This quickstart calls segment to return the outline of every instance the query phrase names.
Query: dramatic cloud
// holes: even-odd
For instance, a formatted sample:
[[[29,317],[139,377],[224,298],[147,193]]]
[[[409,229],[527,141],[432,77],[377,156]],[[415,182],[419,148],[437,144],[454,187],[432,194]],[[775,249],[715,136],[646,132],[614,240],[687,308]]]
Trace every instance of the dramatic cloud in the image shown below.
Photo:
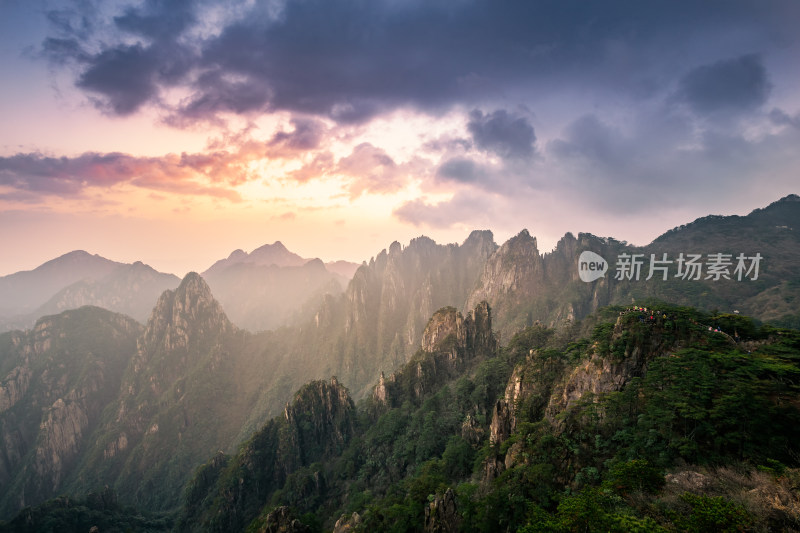
[[[160,158],[135,157],[127,154],[115,153],[106,154],[86,153],[76,157],[47,157],[37,153],[19,154],[9,157],[0,157],[0,185],[20,191],[42,195],[75,196],[90,187],[109,188],[122,183],[128,183],[134,186],[176,193],[219,197],[234,201],[241,199],[238,193],[228,187],[250,179],[246,167],[237,160],[237,155],[224,152],[215,153],[170,155]]]
[[[475,110],[470,113],[470,119],[467,126],[477,146],[481,149],[491,151],[504,158],[526,158],[533,155],[536,138],[533,128],[525,117],[517,116],[512,116],[505,110],[498,110],[487,115],[479,110]]]
[[[625,240],[659,224],[665,212],[682,215],[674,223],[713,212],[743,212],[795,191],[800,158],[799,54],[800,3],[795,0],[703,2],[688,0],[625,1],[461,0],[455,2],[412,0],[231,0],[223,4],[194,0],[50,0],[44,9],[13,1],[7,11],[21,19],[0,36],[0,55],[15,74],[1,87],[5,129],[0,131],[0,198],[11,208],[28,205],[44,210],[57,201],[79,212],[104,193],[115,200],[140,187],[120,209],[132,210],[151,191],[167,193],[148,210],[183,208],[194,194],[244,200],[233,209],[219,201],[214,212],[230,219],[267,220],[282,229],[330,226],[328,219],[346,221],[340,242],[375,243],[379,231],[430,226],[449,236],[473,224],[514,233],[525,227],[559,236],[565,231],[593,231],[597,223]]]
[[[277,4],[257,2],[230,10],[241,16],[221,19],[223,24],[210,33],[203,29],[220,14],[204,3],[150,1],[112,16],[112,26],[123,36],[115,42],[90,23],[80,23],[57,13],[51,15],[55,33],[43,49],[60,62],[70,57],[82,65],[77,84],[103,100],[115,114],[129,114],[148,102],[159,103],[162,90],[177,86],[191,93],[173,111],[186,120],[212,119],[220,113],[257,113],[286,110],[330,117],[341,123],[361,122],[388,110],[409,105],[428,112],[525,92],[550,91],[553,84],[579,81],[597,91],[634,91],[638,94],[651,94],[675,57],[671,51],[676,37],[685,47],[703,43],[713,26],[722,37],[727,27],[740,27],[757,39],[790,38],[795,27],[775,14],[796,10],[789,2],[731,2],[724,18],[716,6],[701,2],[594,3],[511,1],[499,8],[490,0],[474,0],[457,3],[377,0],[373,2],[288,1]],[[687,75],[680,91],[685,99],[702,110],[716,106],[754,105],[766,92],[763,68],[754,55],[705,66]],[[477,135],[488,149],[502,148],[514,155],[527,155],[526,134],[535,139],[524,121],[516,122],[499,112],[474,119]],[[710,95],[718,90],[721,102],[715,104]],[[509,127],[522,137],[507,138]],[[753,34],[768,27],[771,34]]]
[[[469,159],[461,157],[455,157],[445,161],[437,170],[438,177],[465,183],[475,183],[485,179],[486,173],[479,164]]]
[[[741,132],[713,128],[696,131],[666,108],[658,113],[644,117],[627,131],[612,126],[593,115],[582,116],[566,128],[562,136],[548,144],[546,154],[546,172],[558,178],[552,188],[569,197],[574,204],[582,204],[597,212],[651,213],[656,214],[665,209],[690,206],[706,208],[708,204],[741,199],[744,194],[763,194],[768,182],[768,190],[790,191],[800,160],[797,150],[790,148],[794,142],[800,142],[800,131],[793,127],[785,127],[776,132],[749,138]],[[790,118],[773,112],[773,119],[787,126],[792,126]]]
[[[622,165],[632,157],[631,148],[618,131],[614,131],[609,125],[602,122],[594,115],[586,115],[581,117],[568,126],[563,137],[551,142],[549,148],[551,153],[557,157],[565,159],[581,158],[591,161],[592,165],[600,165],[604,167],[616,168]]]
[[[81,75],[77,83],[79,87],[105,96],[106,102],[99,102],[101,107],[107,104],[112,112],[119,115],[126,115],[135,111],[145,102],[155,97],[158,93],[155,77],[159,63],[154,60],[157,52],[151,49],[146,49],[138,45],[107,50],[87,60],[90,65]]]
[[[280,131],[276,133],[268,144],[270,148],[275,149],[275,148],[290,152],[307,151],[317,149],[322,141],[326,130],[325,126],[321,121],[305,118],[293,118],[292,123],[294,130],[290,132]]]
[[[720,61],[695,68],[680,80],[679,98],[686,102],[693,110],[699,113],[736,112],[752,110],[764,104],[770,91],[771,86],[768,79],[766,70],[758,56],[750,54],[733,59]]]

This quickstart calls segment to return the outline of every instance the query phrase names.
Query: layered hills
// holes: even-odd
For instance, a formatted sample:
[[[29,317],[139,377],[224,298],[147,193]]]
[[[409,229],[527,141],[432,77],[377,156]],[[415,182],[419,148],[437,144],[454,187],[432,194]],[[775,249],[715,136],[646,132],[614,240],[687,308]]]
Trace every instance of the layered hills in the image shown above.
[[[156,299],[165,290],[176,287],[181,280],[176,276],[159,272],[140,262],[129,264],[119,263],[82,251],[74,251],[47,262],[33,270],[0,277],[0,331],[30,328],[40,317],[88,305],[92,305],[128,315],[141,322],[146,320]]]

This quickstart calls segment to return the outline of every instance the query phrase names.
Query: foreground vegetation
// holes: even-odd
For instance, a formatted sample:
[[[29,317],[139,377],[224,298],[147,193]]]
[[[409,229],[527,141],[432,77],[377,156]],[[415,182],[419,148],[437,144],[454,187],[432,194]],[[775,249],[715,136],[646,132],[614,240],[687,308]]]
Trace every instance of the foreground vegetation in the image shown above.
[[[709,314],[650,301],[647,313],[616,307],[604,309],[583,322],[554,330],[538,325],[526,327],[495,353],[461,354],[462,366],[441,366],[455,352],[453,337],[440,341],[436,353],[419,352],[392,380],[390,397],[371,397],[354,408],[347,398],[332,413],[317,398],[330,398],[330,387],[312,384],[297,393],[292,416],[275,418],[243,445],[236,456],[217,456],[200,468],[187,490],[185,505],[174,519],[177,530],[285,530],[330,531],[337,525],[359,531],[642,531],[800,531],[800,332],[761,324],[739,315]],[[11,531],[26,531],[19,522],[42,524],[64,519],[63,529],[35,529],[39,531],[74,530],[65,513],[52,502],[23,513],[4,527]],[[129,522],[119,530],[158,530],[154,522]],[[157,527],[174,527],[162,518]]]

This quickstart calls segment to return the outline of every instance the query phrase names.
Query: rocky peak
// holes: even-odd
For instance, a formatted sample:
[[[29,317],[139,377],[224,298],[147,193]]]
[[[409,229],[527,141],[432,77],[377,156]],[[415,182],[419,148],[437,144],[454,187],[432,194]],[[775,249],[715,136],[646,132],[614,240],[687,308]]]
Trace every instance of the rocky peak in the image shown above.
[[[455,359],[459,353],[468,357],[479,354],[488,355],[494,352],[496,345],[496,340],[492,332],[492,324],[491,311],[487,302],[481,301],[465,317],[453,307],[446,307],[439,310],[431,317],[423,333],[421,347],[423,351],[431,353],[444,352],[450,353],[450,359]]]
[[[155,347],[159,345],[168,350],[188,347],[190,339],[200,342],[209,335],[218,335],[235,329],[228,319],[219,303],[213,298],[210,288],[199,274],[192,272],[186,275],[177,289],[165,291],[158,300],[149,320],[143,337],[145,346]]]
[[[527,230],[522,230],[519,234],[505,242],[486,262],[476,290],[469,297],[466,307],[473,307],[483,300],[488,301],[493,307],[497,307],[501,300],[509,305],[513,305],[519,301],[532,297],[537,287],[543,283],[542,257],[538,251],[536,239],[530,236]]]
[[[284,415],[290,427],[296,430],[299,440],[300,451],[310,447],[336,448],[346,442],[352,434],[355,415],[355,406],[346,388],[333,376],[329,382],[319,380],[308,383],[295,394],[293,402],[285,406]]]
[[[437,311],[430,319],[423,333],[421,346],[422,350],[431,353],[450,348],[454,349],[458,346],[466,346],[466,331],[464,325],[464,317],[453,307],[446,307]],[[451,340],[452,346],[444,346],[445,340]]]
[[[306,260],[286,248],[281,241],[275,241],[272,245],[268,244],[260,247],[252,251],[247,258],[248,261],[268,266],[272,264],[279,266],[300,266],[306,262]]]
[[[493,232],[490,230],[473,230],[464,242],[462,246],[467,247],[482,247],[489,245],[496,247],[493,237]]]
[[[319,258],[314,258],[305,263],[302,268],[308,271],[315,271],[320,272],[326,270],[325,265]]]
[[[372,389],[372,396],[376,403],[386,406],[391,406],[402,400],[398,395],[402,395],[404,390],[413,390],[417,399],[456,374],[463,365],[479,356],[490,357],[496,352],[497,342],[491,329],[492,325],[491,310],[486,302],[482,302],[465,317],[453,307],[445,307],[433,314],[426,327],[422,336],[421,349],[404,367],[386,379],[382,373],[377,385]]]
[[[247,257],[247,253],[245,252],[241,249],[237,249],[230,254],[227,259],[230,261],[237,261],[245,259]]]
[[[527,255],[533,251],[538,255],[537,239],[531,236],[527,229],[523,229],[517,235],[513,237],[502,246],[506,249],[506,253],[513,252],[519,252]]]

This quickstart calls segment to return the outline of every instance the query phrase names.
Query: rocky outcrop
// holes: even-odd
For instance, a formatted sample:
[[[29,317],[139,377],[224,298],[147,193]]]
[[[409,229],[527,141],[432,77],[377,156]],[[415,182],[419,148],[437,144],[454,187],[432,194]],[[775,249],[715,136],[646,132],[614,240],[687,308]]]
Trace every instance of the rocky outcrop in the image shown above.
[[[456,498],[452,489],[448,488],[443,495],[436,494],[433,501],[428,504],[425,508],[424,529],[425,533],[454,533],[460,531],[461,517],[459,513]]]
[[[515,302],[534,293],[537,285],[542,279],[542,258],[538,251],[536,238],[532,237],[527,230],[522,230],[520,233],[502,245],[487,261],[480,278],[479,287],[470,296],[466,306],[471,307],[484,300],[495,304],[501,299],[507,301],[511,300]]]
[[[373,392],[373,400],[378,403],[383,405],[387,405],[387,381],[385,377],[384,372],[381,372],[378,383]],[[394,375],[390,377],[393,382]]]
[[[35,452],[34,470],[39,477],[56,487],[61,486],[67,465],[78,455],[82,441],[90,422],[88,409],[81,397],[85,391],[77,394],[73,391],[66,400],[60,398],[48,410],[40,426],[38,443]]]
[[[0,385],[0,413],[1,413],[14,406],[22,397],[27,391],[31,381],[32,372],[28,364],[27,358],[22,365],[14,368],[6,377]]]
[[[377,385],[373,388],[372,396],[378,404],[392,407],[404,391],[412,391],[417,400],[458,373],[464,365],[480,357],[491,357],[497,350],[497,341],[492,331],[492,314],[487,302],[481,302],[465,317],[453,307],[445,307],[434,313],[428,322],[422,336],[421,349],[408,364],[387,379],[382,374]]]
[[[453,361],[460,356],[469,358],[478,355],[488,355],[494,353],[497,347],[497,342],[492,331],[492,317],[488,302],[479,302],[464,318],[454,307],[447,307],[439,310],[430,319],[423,333],[421,345],[422,350],[429,353],[446,353]]]
[[[633,378],[644,374],[647,361],[662,354],[665,349],[661,327],[648,327],[642,343],[627,346],[622,358],[600,352],[598,342],[591,347],[589,358],[580,362],[567,376],[562,387],[554,390],[547,406],[545,414],[549,420],[554,421],[559,413],[572,407],[588,394],[599,395],[620,390]],[[612,344],[618,342],[627,326],[625,317],[620,317],[615,324],[611,340]]]
[[[498,399],[493,409],[490,427],[490,443],[495,444],[501,443],[516,431],[518,418],[521,410],[525,409],[526,418],[535,420],[541,417],[553,390],[556,378],[560,376],[563,365],[563,361],[544,358],[538,351],[532,349],[525,361],[515,367],[506,385],[503,398]]]
[[[352,533],[358,530],[362,523],[361,516],[357,512],[353,512],[351,516],[343,515],[335,522],[333,533]]]
[[[468,413],[462,423],[461,435],[463,439],[472,445],[477,447],[482,443],[485,433],[483,428],[472,415]]]
[[[588,234],[580,234],[577,239],[569,232],[560,240],[552,253],[540,254],[536,239],[524,230],[505,243],[487,260],[476,287],[467,300],[468,307],[484,300],[490,304],[496,313],[497,329],[501,336],[510,336],[520,329],[537,321],[553,326],[563,322],[579,319],[600,306],[608,304],[612,295],[608,276],[589,285],[579,280],[577,262],[580,251],[588,249],[603,252],[612,248],[606,241]]]
[[[510,436],[515,425],[515,420],[510,403],[504,399],[498,399],[494,407],[492,414],[492,420],[490,426],[490,444],[498,444],[502,442]]]
[[[311,529],[293,516],[293,514],[287,506],[280,506],[271,511],[264,520],[263,524],[255,530],[258,533],[310,533]]]
[[[323,445],[322,454],[328,454],[341,449],[354,433],[355,406],[346,388],[339,383],[336,377],[332,377],[329,382],[323,381],[315,381],[308,384],[295,394],[293,402],[285,406],[284,416],[289,426],[295,433],[301,462],[307,463],[312,454],[306,453],[313,448],[317,453],[317,448]]]
[[[72,479],[71,489],[75,492],[85,491],[97,484],[117,484],[122,501],[134,501],[153,509],[176,505],[183,485],[194,469],[188,465],[201,463],[213,451],[228,448],[245,423],[248,405],[243,398],[252,399],[255,368],[246,368],[243,359],[251,356],[247,343],[251,336],[237,328],[230,322],[203,279],[197,273],[189,273],[175,290],[165,291],[159,299],[143,332],[139,337],[114,401],[108,409],[93,438],[95,442],[82,461],[80,475]],[[185,465],[178,473],[170,462],[177,455]]]

